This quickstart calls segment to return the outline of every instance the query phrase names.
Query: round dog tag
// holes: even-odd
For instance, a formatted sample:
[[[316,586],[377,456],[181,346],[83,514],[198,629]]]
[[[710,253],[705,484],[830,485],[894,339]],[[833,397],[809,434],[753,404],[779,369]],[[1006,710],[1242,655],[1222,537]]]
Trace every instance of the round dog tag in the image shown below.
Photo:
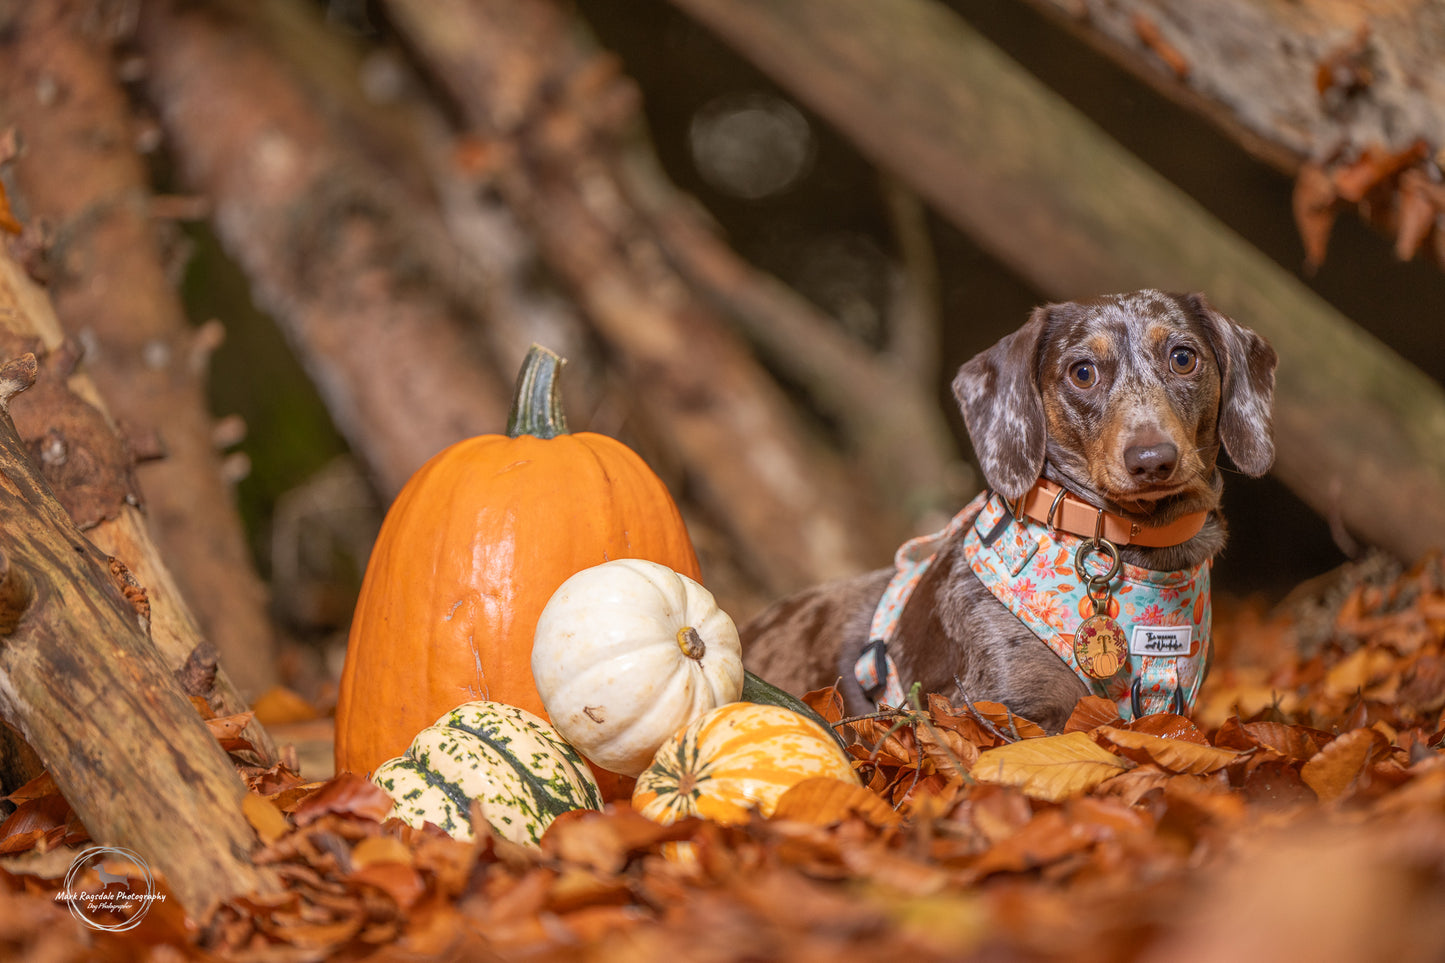
[[[1123,629],[1116,620],[1104,614],[1096,614],[1082,621],[1073,638],[1073,650],[1076,662],[1080,670],[1093,679],[1104,680],[1114,676],[1127,661],[1128,647]]]

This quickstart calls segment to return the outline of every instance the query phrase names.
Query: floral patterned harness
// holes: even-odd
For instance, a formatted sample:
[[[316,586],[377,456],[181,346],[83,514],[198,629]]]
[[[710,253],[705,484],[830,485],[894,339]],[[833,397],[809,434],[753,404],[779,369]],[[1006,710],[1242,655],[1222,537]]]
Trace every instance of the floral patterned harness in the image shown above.
[[[1088,539],[1061,532],[1029,518],[1016,519],[1000,495],[985,490],[940,532],[907,541],[895,555],[896,573],[875,610],[868,644],[855,667],[855,675],[866,694],[880,705],[902,706],[906,696],[887,645],[897,630],[899,617],[912,591],[946,540],[967,527],[963,549],[972,570],[1003,604],[1058,655],[1094,693],[1114,701],[1124,719],[1158,711],[1188,711],[1196,700],[1211,649],[1210,563],[1206,561],[1183,571],[1160,572],[1124,564],[1111,584],[1107,612],[1122,626],[1129,642],[1129,656],[1123,668],[1105,681],[1091,678],[1080,669],[1074,654],[1074,634],[1082,621],[1094,613],[1094,605],[1075,567],[1076,552]],[[1094,556],[1092,563],[1103,569],[1103,561]]]

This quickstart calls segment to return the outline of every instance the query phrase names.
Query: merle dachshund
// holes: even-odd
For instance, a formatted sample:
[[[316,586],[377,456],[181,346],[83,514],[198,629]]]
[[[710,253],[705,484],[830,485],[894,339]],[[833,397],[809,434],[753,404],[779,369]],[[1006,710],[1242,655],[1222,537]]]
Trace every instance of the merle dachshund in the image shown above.
[[[1078,543],[1099,554],[1071,572],[1062,549],[1053,553],[1055,582],[1084,582],[1086,595],[1079,614],[1133,609],[1130,584],[1105,581],[1107,565],[1138,574],[1203,571],[1204,625],[1196,602],[1192,629],[1167,628],[1162,639],[1207,656],[1208,563],[1224,546],[1227,529],[1220,512],[1222,477],[1216,462],[1221,444],[1238,470],[1254,477],[1267,472],[1274,458],[1271,411],[1276,353],[1264,339],[1217,311],[1200,295],[1144,291],[1039,307],[1023,327],[963,364],[952,385],[989,490],[976,503],[995,499],[993,513],[965,519],[937,537],[928,565],[895,615],[886,646],[900,685],[967,699],[996,701],[1054,731],[1063,725],[1079,698],[1090,692],[1118,696],[1133,680],[1133,706],[1139,714],[1139,664],[1152,662],[1131,648],[1115,678],[1085,673],[1069,652],[1078,628],[1049,627],[1005,603],[1008,598],[1044,596],[1039,578],[1019,568],[1019,556],[1049,556],[1047,537],[1065,538],[1071,558]],[[880,697],[881,683],[869,692],[854,672],[876,632],[878,609],[896,573],[892,567],[804,591],[774,604],[742,629],[745,657],[751,671],[794,693],[838,681],[849,712],[868,711]],[[1185,677],[1163,658],[1174,691],[1154,708],[1191,704],[1205,665]],[[1134,628],[1134,641],[1158,645],[1160,633]],[[1148,624],[1160,608],[1140,605],[1134,620]],[[1181,699],[1182,679],[1190,682],[1188,700]],[[1015,554],[996,555],[1006,542]]]

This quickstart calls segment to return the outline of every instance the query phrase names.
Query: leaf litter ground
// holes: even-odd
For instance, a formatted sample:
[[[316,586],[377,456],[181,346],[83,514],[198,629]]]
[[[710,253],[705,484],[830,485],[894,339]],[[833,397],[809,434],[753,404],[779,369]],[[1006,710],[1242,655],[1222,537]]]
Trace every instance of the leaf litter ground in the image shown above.
[[[309,783],[284,765],[261,769],[244,765],[243,717],[209,720],[249,786],[244,808],[260,839],[258,859],[286,883],[280,893],[234,899],[199,922],[160,902],[133,931],[106,934],[80,924],[54,897],[86,833],[45,776],[8,797],[17,807],[0,829],[0,960],[316,959],[635,960],[1122,960],[1419,961],[1445,959],[1445,565],[1434,559],[1386,581],[1351,570],[1282,616],[1253,605],[1220,605],[1215,666],[1192,718],[1161,713],[1125,724],[1105,699],[1083,699],[1063,732],[1051,736],[995,704],[929,695],[907,713],[844,722],[863,786],[814,779],[785,794],[774,815],[727,828],[695,820],[661,828],[622,806],[559,818],[535,852],[489,836],[469,845],[385,819],[387,797],[359,776]],[[836,692],[820,691],[809,699],[831,721],[841,716]]]

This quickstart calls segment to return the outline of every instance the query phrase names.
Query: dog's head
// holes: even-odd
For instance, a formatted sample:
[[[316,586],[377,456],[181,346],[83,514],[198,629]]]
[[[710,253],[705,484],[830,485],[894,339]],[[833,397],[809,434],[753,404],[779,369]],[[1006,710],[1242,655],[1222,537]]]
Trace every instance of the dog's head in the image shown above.
[[[991,487],[1010,500],[1024,494],[1041,474],[1046,460],[1065,479],[1123,507],[1146,512],[1161,501],[1212,505],[1217,498],[1214,467],[1220,443],[1243,472],[1257,477],[1269,469],[1274,453],[1270,414],[1277,354],[1265,340],[1214,309],[1200,294],[1178,295],[1149,290],[1039,307],[1023,327],[967,362],[952,384],[981,467]]]

